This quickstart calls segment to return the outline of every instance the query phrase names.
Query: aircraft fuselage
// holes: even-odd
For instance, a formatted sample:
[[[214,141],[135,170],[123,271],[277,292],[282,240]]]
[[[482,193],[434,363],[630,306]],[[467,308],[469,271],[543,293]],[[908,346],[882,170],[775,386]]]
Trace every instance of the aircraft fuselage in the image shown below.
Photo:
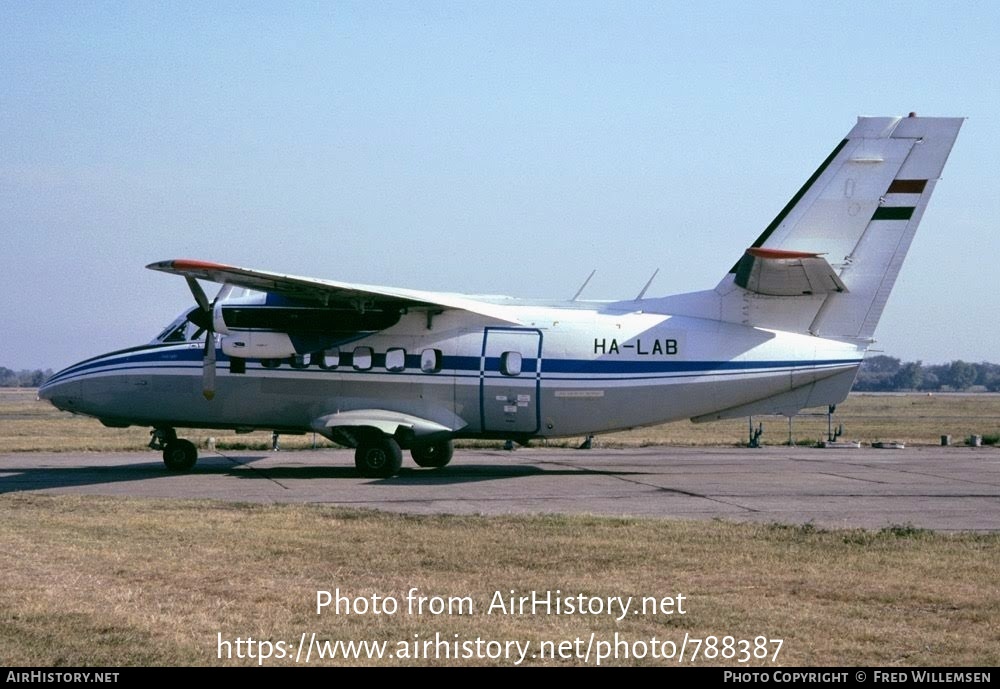
[[[385,409],[426,419],[455,430],[452,437],[527,438],[568,436],[617,430],[712,414],[799,390],[808,395],[820,381],[836,379],[845,396],[864,352],[853,344],[712,320],[635,311],[610,313],[599,309],[550,307],[531,310],[513,306],[524,326],[485,322],[471,323],[467,314],[443,313],[429,320],[424,313],[408,313],[390,328],[308,355],[282,359],[242,360],[219,353],[216,396],[208,401],[201,395],[202,342],[158,344],[102,355],[61,371],[40,392],[61,409],[97,417],[110,426],[134,425],[311,431],[317,418],[328,414],[363,409]]]

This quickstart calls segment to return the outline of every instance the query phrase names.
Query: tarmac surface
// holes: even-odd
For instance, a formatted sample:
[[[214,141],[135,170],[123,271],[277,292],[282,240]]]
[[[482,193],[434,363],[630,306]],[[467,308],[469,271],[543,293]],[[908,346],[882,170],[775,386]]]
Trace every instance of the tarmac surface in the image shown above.
[[[1000,448],[922,447],[891,450],[872,449],[650,447],[637,449],[601,449],[583,450],[520,448],[512,452],[493,450],[457,450],[453,462],[443,470],[418,469],[405,454],[402,472],[389,480],[356,478],[351,450],[329,450],[278,452],[250,451],[204,452],[191,473],[174,475],[164,469],[158,453],[20,453],[0,455],[0,493],[28,492],[134,496],[157,498],[204,498],[230,501],[320,503],[418,514],[519,514],[562,513],[810,524],[823,528],[880,528],[903,525],[942,531],[1000,531]]]

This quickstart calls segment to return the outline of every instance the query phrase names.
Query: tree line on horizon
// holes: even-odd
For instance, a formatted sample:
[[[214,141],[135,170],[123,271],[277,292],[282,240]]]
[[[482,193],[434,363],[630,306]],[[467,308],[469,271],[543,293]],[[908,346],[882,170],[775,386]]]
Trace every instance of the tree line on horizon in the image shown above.
[[[852,389],[863,392],[942,391],[967,391],[976,388],[992,392],[1000,392],[1000,364],[986,362],[974,363],[957,360],[945,364],[925,365],[920,361],[904,362],[897,358],[885,355],[877,355],[865,359]],[[54,374],[51,369],[16,370],[0,367],[0,387],[37,387]]]
[[[32,370],[21,370],[17,371],[0,366],[0,387],[37,387],[54,374],[51,369],[42,370],[38,369]]]
[[[967,391],[977,389],[993,392],[1000,392],[1000,365],[988,362],[974,363],[957,360],[945,364],[925,365],[920,361],[903,363],[899,358],[877,354],[864,360],[852,390],[865,392],[942,391]]]

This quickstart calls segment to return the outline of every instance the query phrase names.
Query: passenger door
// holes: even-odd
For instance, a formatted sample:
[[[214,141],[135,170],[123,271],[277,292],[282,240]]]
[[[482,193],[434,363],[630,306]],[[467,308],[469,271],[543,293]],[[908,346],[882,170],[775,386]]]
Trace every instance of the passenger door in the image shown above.
[[[483,432],[500,432],[534,434],[540,429],[540,411],[539,398],[541,381],[542,353],[542,334],[539,330],[507,327],[491,327],[485,328],[480,365],[480,415]]]

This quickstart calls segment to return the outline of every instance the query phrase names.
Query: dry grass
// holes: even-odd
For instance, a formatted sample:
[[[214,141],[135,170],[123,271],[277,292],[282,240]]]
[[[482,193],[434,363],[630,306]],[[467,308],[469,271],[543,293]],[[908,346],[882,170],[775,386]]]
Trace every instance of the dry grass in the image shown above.
[[[0,662],[7,665],[203,665],[253,663],[217,658],[218,638],[298,641],[303,631],[324,640],[411,640],[440,633],[451,639],[532,640],[589,638],[666,639],[730,635],[751,639],[759,635],[784,639],[779,665],[998,665],[1000,535],[937,535],[902,527],[879,532],[823,531],[801,527],[578,517],[416,517],[316,506],[231,504],[68,496],[0,495],[0,573]],[[618,622],[606,616],[486,616],[492,593],[511,589],[608,596],[687,596],[686,615],[635,615]],[[316,591],[337,589],[353,597],[392,596],[403,602],[410,586],[429,596],[471,596],[476,615],[410,616],[403,609],[394,616],[315,614]],[[489,660],[393,660],[327,664],[486,664]],[[648,659],[619,661],[625,664],[663,663]],[[547,661],[543,664],[582,664],[575,660]]]
[[[939,444],[941,435],[952,435],[954,443],[962,443],[969,435],[996,436],[1000,433],[1000,394],[852,394],[836,411],[833,423],[845,425],[842,440],[897,441],[909,444]],[[112,429],[101,426],[96,420],[59,411],[47,403],[36,400],[34,390],[0,389],[0,452],[29,451],[98,451],[143,449],[149,441],[149,428]],[[629,447],[651,445],[734,445],[747,442],[748,420],[742,419],[700,424],[683,421],[630,431],[597,436],[596,442],[602,447]],[[211,436],[220,448],[239,449],[266,449],[270,447],[270,434],[261,432],[239,435],[226,431],[185,430],[182,435],[203,447]],[[828,421],[823,409],[797,416],[793,422],[793,442],[810,443],[826,438]],[[754,416],[754,424],[763,423],[765,432],[761,441],[772,446],[788,441],[788,419],[778,416]],[[322,437],[285,435],[281,440],[283,450],[331,445]],[[576,446],[581,438],[542,442],[549,446]],[[465,445],[486,444],[469,442]]]

